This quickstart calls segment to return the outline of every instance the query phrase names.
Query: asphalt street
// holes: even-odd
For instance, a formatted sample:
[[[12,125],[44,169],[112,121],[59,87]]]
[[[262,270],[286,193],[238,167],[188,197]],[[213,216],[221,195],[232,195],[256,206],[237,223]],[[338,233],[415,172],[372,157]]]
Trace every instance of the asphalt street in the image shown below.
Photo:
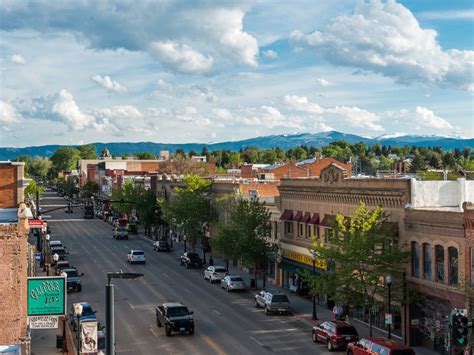
[[[97,312],[98,320],[105,325],[105,288],[107,272],[118,271],[144,273],[144,278],[133,280],[114,280],[115,291],[116,354],[253,354],[276,353],[289,354],[328,353],[323,344],[314,344],[311,340],[311,328],[292,316],[264,315],[263,310],[254,308],[253,292],[239,293],[227,293],[216,284],[211,284],[203,280],[203,270],[188,270],[179,265],[178,259],[183,250],[181,245],[176,245],[172,253],[159,253],[153,251],[151,242],[132,234],[128,240],[115,240],[112,236],[113,227],[100,219],[82,219],[82,209],[76,208],[71,215],[60,210],[45,214],[51,229],[51,240],[59,239],[68,248],[70,263],[85,274],[82,280],[82,293],[68,293],[68,311],[74,302],[87,301]],[[168,301],[182,301],[194,314],[196,329],[195,335],[175,334],[171,337],[166,337],[163,328],[156,327],[155,310],[157,305]],[[131,249],[142,249],[146,256],[146,265],[128,265],[126,252]],[[49,191],[44,194],[42,201],[42,210],[47,211],[51,206],[65,204],[64,199]]]

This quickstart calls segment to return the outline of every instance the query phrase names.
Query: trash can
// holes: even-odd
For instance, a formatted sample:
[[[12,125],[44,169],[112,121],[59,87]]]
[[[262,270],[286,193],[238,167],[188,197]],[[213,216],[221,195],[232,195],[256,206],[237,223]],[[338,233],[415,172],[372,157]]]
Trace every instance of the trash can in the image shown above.
[[[254,289],[256,288],[256,283],[254,278],[253,277],[250,281],[250,287]]]
[[[58,334],[57,336],[56,334],[56,348],[61,349],[63,345],[63,336],[62,334]]]

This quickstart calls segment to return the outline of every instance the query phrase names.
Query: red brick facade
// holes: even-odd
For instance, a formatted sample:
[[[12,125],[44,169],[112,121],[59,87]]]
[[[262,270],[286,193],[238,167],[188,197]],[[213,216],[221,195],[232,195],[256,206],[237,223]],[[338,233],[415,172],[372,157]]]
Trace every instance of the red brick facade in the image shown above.
[[[23,176],[24,163],[2,163],[0,166],[0,208],[17,208],[19,203],[23,201],[23,191],[21,187]]]

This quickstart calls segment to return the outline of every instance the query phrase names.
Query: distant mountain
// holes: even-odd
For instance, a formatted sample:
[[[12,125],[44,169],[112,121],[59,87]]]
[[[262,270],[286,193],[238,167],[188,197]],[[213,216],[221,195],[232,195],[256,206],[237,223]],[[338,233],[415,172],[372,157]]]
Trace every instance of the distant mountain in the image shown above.
[[[206,144],[200,143],[170,144],[147,142],[133,143],[129,142],[117,143],[93,143],[99,153],[106,147],[112,155],[131,154],[148,151],[158,156],[160,150],[167,150],[174,152],[178,149],[182,149],[187,152],[193,150],[199,153],[205,145],[210,151],[222,149],[233,151],[252,146],[262,149],[266,149],[278,147],[285,150],[302,145],[321,147],[333,142],[343,140],[352,144],[360,142],[370,145],[377,143],[388,146],[410,146],[429,147],[438,146],[445,150],[449,150],[457,148],[474,147],[474,139],[465,139],[436,136],[394,135],[381,136],[376,138],[369,138],[333,131],[328,132],[292,134],[288,135],[276,135],[257,137],[239,141],[232,141]],[[47,145],[45,146],[34,146],[22,148],[0,148],[0,160],[9,160],[22,155],[50,157],[58,148],[65,146],[59,145]]]

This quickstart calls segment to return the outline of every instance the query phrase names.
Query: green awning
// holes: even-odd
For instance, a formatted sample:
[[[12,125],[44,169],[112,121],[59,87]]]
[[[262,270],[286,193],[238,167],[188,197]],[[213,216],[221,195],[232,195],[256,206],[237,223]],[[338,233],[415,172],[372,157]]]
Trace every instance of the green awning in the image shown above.
[[[302,274],[306,270],[307,270],[312,273],[313,272],[313,268],[311,266],[302,264],[292,261],[289,259],[283,258],[279,265],[281,269],[285,270],[285,271],[297,274]],[[320,275],[320,271],[316,267],[316,275]]]

